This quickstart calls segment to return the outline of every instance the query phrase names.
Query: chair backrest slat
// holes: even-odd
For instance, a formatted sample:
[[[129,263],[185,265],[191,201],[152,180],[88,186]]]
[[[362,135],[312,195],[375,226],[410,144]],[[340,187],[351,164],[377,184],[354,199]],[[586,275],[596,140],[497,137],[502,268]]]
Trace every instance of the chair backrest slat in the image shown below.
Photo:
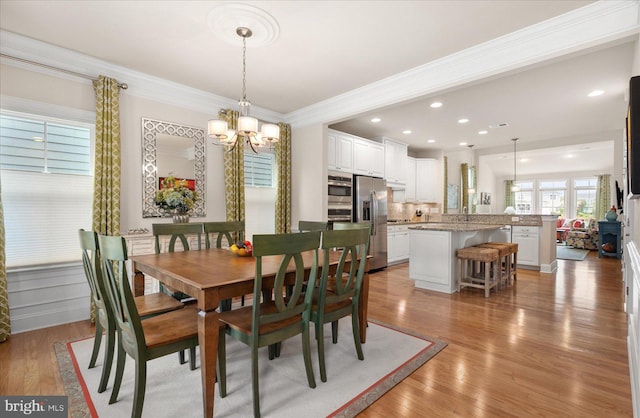
[[[215,245],[215,248],[222,248],[222,242],[223,238],[227,240],[227,245],[230,246],[237,241],[243,241],[245,234],[245,221],[222,221],[218,222],[203,222],[205,237],[205,248],[212,248],[211,238],[211,234],[217,234]]]
[[[162,236],[169,236],[170,238],[168,248],[168,252],[174,252],[177,240],[180,240],[184,251],[188,251],[191,250],[187,236],[188,235],[197,235],[197,248],[198,250],[202,249],[202,245],[203,223],[164,224],[152,224],[152,230],[155,241],[155,252],[159,254],[162,250],[160,244]]]
[[[256,258],[256,269],[254,285],[253,324],[253,332],[257,332],[260,325],[282,320],[300,314],[309,315],[313,292],[307,292],[302,298],[302,293],[306,284],[307,289],[313,289],[317,275],[318,255],[321,233],[317,231],[294,234],[253,235],[253,254]],[[278,312],[270,314],[261,314],[260,309],[260,296],[262,292],[262,274],[263,258],[269,256],[281,256],[278,266],[278,270],[274,279],[273,296]],[[312,251],[312,265],[309,275],[305,274],[304,260],[303,253]]]
[[[300,220],[298,225],[298,229],[300,232],[319,231],[326,231],[328,228],[328,222],[308,221]]]
[[[138,355],[140,348],[146,345],[143,329],[129,282],[126,268],[127,254],[126,242],[123,237],[98,235],[98,239],[100,251],[102,271],[106,286],[108,297],[112,304],[114,314],[119,332],[119,339],[125,351],[134,357]]]
[[[79,233],[80,245],[82,252],[82,258],[83,266],[87,280],[91,290],[91,296],[100,316],[101,309],[104,315],[111,316],[111,307],[107,295],[100,262],[100,256],[98,238],[97,234],[93,231],[86,231],[80,228]]]
[[[359,256],[368,253],[369,239],[369,227],[364,228],[354,228],[339,230],[327,231],[323,233],[322,242],[323,256],[323,264],[318,298],[320,306],[351,298],[358,299],[366,266],[366,256]],[[336,267],[334,286],[330,295],[327,291],[331,275],[329,261],[329,255],[337,249],[342,252]],[[348,271],[345,270],[349,264]]]

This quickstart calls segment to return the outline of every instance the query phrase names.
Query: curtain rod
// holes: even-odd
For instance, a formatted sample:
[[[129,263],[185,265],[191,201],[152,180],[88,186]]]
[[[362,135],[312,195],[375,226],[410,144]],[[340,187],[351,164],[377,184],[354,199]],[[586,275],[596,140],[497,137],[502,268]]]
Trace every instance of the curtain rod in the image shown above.
[[[2,53],[0,53],[0,57],[10,59],[17,61],[44,68],[50,69],[52,70],[69,74],[76,76],[94,81],[97,78],[84,74],[65,69],[60,68],[37,62],[17,57]],[[128,83],[118,83],[119,87],[124,90],[128,89]]]

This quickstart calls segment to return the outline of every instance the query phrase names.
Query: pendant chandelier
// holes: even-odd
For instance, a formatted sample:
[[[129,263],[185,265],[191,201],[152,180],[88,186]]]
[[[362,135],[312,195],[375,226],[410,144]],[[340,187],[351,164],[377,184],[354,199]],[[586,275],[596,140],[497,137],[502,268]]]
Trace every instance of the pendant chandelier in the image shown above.
[[[258,129],[259,120],[249,115],[251,103],[246,96],[246,39],[252,36],[252,31],[246,27],[237,27],[236,34],[242,38],[243,46],[243,78],[242,80],[243,92],[242,98],[239,102],[239,116],[237,122],[237,130],[228,129],[228,125],[227,121],[217,119],[208,121],[208,136],[219,144],[227,147],[229,151],[233,150],[239,141],[246,141],[253,151],[257,153],[257,147],[271,145],[279,141],[280,129],[278,125],[272,124],[263,124],[260,133]]]
[[[520,187],[516,185],[517,178],[516,174],[517,174],[516,164],[517,160],[516,151],[516,146],[517,140],[520,138],[514,138],[512,139],[514,146],[514,173],[513,184],[511,188],[511,192],[516,192],[520,191]]]

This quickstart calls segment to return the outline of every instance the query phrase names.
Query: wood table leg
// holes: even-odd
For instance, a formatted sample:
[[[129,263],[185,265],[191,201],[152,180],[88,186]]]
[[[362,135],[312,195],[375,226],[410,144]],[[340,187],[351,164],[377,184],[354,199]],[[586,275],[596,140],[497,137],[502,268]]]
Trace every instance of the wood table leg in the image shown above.
[[[201,310],[198,319],[198,331],[200,355],[204,416],[206,418],[212,418],[214,409],[214,393],[215,387],[218,344],[219,335],[218,334],[218,314],[215,310],[211,311],[205,311]]]
[[[134,274],[133,281],[133,290],[134,296],[144,296],[145,278],[144,273],[135,270],[135,264],[133,267]]]

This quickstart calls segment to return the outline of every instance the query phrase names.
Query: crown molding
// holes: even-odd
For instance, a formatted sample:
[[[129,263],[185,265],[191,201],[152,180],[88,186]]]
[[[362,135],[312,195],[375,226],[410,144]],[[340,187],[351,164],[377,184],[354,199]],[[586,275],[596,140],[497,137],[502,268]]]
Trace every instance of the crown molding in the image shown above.
[[[312,124],[338,122],[365,112],[416,99],[457,86],[494,76],[569,54],[629,37],[640,32],[639,15],[639,0],[617,1],[597,1],[587,6],[511,33],[362,87],[286,114],[284,119],[294,127],[300,127]]]
[[[476,81],[629,37],[640,33],[639,14],[640,0],[602,0],[579,9],[511,33],[384,79],[289,113],[285,115],[268,109],[252,106],[252,115],[262,120],[275,122],[284,121],[297,128],[313,124],[333,123],[372,110],[416,99],[457,86]],[[119,66],[73,51],[9,32],[0,30],[0,53],[10,55],[93,77],[103,73],[129,85],[126,94],[208,114],[216,115],[218,108],[237,108],[237,101]],[[88,83],[88,79],[3,58],[0,63],[46,74],[52,76]]]
[[[3,57],[0,63],[56,77],[89,84],[91,78],[95,78],[99,75],[106,75],[128,84],[126,94],[166,104],[217,116],[218,109],[227,108],[234,108],[238,106],[237,100],[227,98],[120,66],[73,51],[20,35],[2,30],[0,34],[0,52],[11,56],[86,75],[82,77],[55,70],[33,65]],[[284,116],[280,113],[256,106],[251,106],[252,115],[263,120],[276,122],[283,121]]]

